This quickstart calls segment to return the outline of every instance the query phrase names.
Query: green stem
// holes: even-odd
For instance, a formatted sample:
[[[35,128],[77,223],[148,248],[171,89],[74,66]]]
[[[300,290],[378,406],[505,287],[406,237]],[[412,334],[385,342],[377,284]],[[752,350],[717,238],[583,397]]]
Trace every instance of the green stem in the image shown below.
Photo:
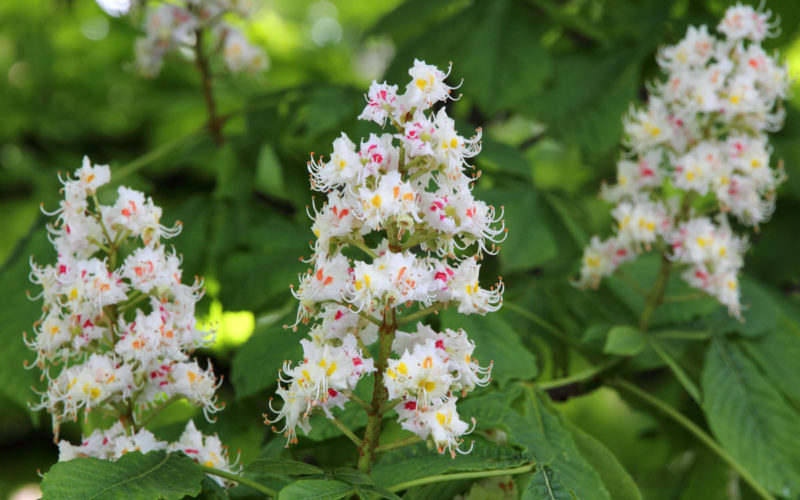
[[[621,279],[636,292],[645,297],[647,297],[648,294],[637,282],[621,269],[618,269],[616,273],[617,277]]]
[[[669,277],[672,263],[665,255],[662,255],[661,264],[658,275],[652,289],[648,295],[646,304],[639,319],[638,329],[642,332],[646,332],[650,324],[653,315],[658,306],[662,303]]]
[[[374,377],[373,396],[367,416],[367,423],[364,436],[359,447],[358,469],[366,473],[370,471],[376,455],[375,451],[378,445],[384,409],[383,408],[388,398],[388,393],[383,381],[383,376],[388,364],[388,360],[391,354],[391,348],[397,327],[395,316],[395,309],[387,308],[384,313],[383,323],[379,330],[379,352],[376,364],[376,372]]]
[[[196,136],[206,128],[201,127],[186,135],[177,138],[165,143],[143,155],[116,169],[115,170],[113,182],[116,184],[124,178],[132,174],[162,157],[171,152],[183,143]]]
[[[706,298],[709,296],[702,292],[694,292],[690,293],[668,296],[663,297],[663,302],[667,303],[670,302],[678,302],[691,301]]]
[[[435,312],[441,310],[447,306],[447,303],[437,302],[429,306],[419,310],[406,316],[401,317],[397,322],[398,325],[403,325],[425,317],[430,314]]]
[[[236,474],[199,464],[200,468],[206,473],[227,479],[249,487],[259,492],[273,497],[277,496],[277,492],[270,488],[255,481]]]
[[[118,312],[123,312],[143,301],[151,296],[147,294],[142,294],[131,299],[125,304],[118,309]]]
[[[713,334],[707,330],[694,331],[686,330],[665,330],[663,331],[655,332],[651,334],[652,337],[658,339],[676,339],[700,341],[704,341],[710,339]]]
[[[647,338],[648,343],[651,347],[667,365],[676,377],[680,383],[698,405],[702,407],[700,392],[697,386],[691,378],[680,365],[676,359],[663,347],[659,343],[656,339],[651,338]]]
[[[748,471],[723,449],[716,441],[693,422],[668,404],[626,381],[619,379],[611,382],[611,385],[625,390],[652,406],[657,408],[700,440],[712,451],[731,466],[752,488],[759,496],[767,500],[777,500],[750,475]]]
[[[338,419],[338,418],[334,417],[329,419],[337,428],[355,444],[360,447],[362,441],[343,423]]]
[[[599,374],[617,365],[627,359],[623,357],[609,359],[605,362],[582,371],[570,376],[563,378],[541,382],[534,384],[540,389],[546,391],[577,383],[586,381],[593,378]]]
[[[422,439],[415,435],[407,438],[401,439],[391,443],[380,445],[375,449],[376,453],[381,453],[405,446],[415,444],[422,441]]]
[[[358,240],[354,238],[350,238],[343,241],[346,243],[352,245],[358,248],[368,255],[370,258],[374,259],[379,256],[370,248],[366,245],[364,241]]]
[[[182,396],[173,395],[165,401],[159,404],[152,409],[150,413],[138,423],[134,422],[134,427],[137,431],[142,428],[157,415],[173,403],[181,398]]]
[[[585,347],[554,325],[538,315],[522,307],[517,304],[505,301],[503,304],[503,308],[511,311],[527,319],[542,328],[557,339],[568,345],[577,351],[585,355],[586,353]]]
[[[467,472],[430,476],[400,483],[386,488],[389,492],[398,492],[413,487],[439,482],[459,480],[500,476],[521,474],[530,472],[535,468],[535,463],[531,463],[527,465],[514,468]]]
[[[346,392],[345,394],[348,398],[351,402],[352,401],[365,410],[369,410],[369,405],[363,400],[354,394],[350,392]],[[362,347],[362,351],[366,351],[366,349]]]

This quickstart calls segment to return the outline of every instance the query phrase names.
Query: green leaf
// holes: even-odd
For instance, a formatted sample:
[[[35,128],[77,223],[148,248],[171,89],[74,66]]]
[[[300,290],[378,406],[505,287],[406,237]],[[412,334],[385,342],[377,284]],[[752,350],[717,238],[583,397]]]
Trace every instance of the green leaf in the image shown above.
[[[684,481],[681,482],[679,500],[694,500],[698,499],[709,500],[730,500],[732,496],[728,493],[731,481],[731,471],[728,465],[717,456],[708,450],[700,449],[695,453],[696,457],[693,464]]]
[[[40,386],[38,369],[25,370],[23,363],[32,361],[35,357],[34,353],[28,349],[23,340],[23,332],[33,336],[32,326],[42,315],[41,300],[34,301],[28,298],[26,291],[34,295],[39,293],[40,289],[31,283],[28,276],[30,271],[29,260],[32,254],[36,262],[41,265],[55,261],[54,251],[48,240],[44,225],[40,219],[31,228],[28,235],[18,245],[0,270],[0,299],[3,305],[0,309],[0,338],[4,347],[0,350],[0,390],[21,407],[27,409],[26,403],[36,397],[30,388]]]
[[[254,459],[245,469],[248,473],[259,474],[275,474],[291,476],[296,476],[320,474],[324,472],[316,466],[303,462],[285,459]]]
[[[538,373],[535,355],[522,344],[517,333],[497,314],[489,314],[485,316],[460,314],[453,309],[440,313],[442,326],[453,329],[463,328],[476,345],[474,357],[485,365],[490,361],[494,362],[492,374],[492,379],[502,386],[512,379],[525,380],[535,379]]]
[[[259,152],[254,182],[257,190],[272,196],[283,199],[287,198],[286,188],[281,164],[273,146],[267,143],[262,146]]]
[[[547,465],[557,473],[561,481],[576,497],[590,499],[610,499],[611,497],[599,474],[591,464],[581,453],[562,416],[553,409],[543,400],[546,396],[535,394],[533,390],[529,390],[528,395],[523,402],[521,415],[509,410],[506,420],[509,431],[509,440],[525,447],[529,455],[540,465]]]
[[[371,477],[360,470],[348,467],[340,467],[333,471],[334,478],[353,485],[374,485],[374,482]]]
[[[637,328],[627,325],[619,325],[611,328],[608,334],[604,349],[605,353],[623,356],[633,356],[639,353],[646,345],[646,338]]]
[[[616,500],[642,500],[642,495],[634,480],[612,452],[598,440],[568,421],[566,426],[571,433],[581,454],[596,470],[609,492],[611,497]]]
[[[81,458],[55,464],[43,478],[42,489],[44,499],[114,499],[121,498],[179,500],[185,496],[199,495],[204,474],[196,464],[183,454],[168,454],[163,451],[156,451],[143,455],[138,452],[130,452],[123,455],[118,461],[114,462],[92,458]]]
[[[522,500],[573,500],[577,497],[560,480],[556,472],[546,465],[539,466],[523,491],[521,497]]]
[[[742,315],[745,321],[742,322],[730,316],[724,308],[718,308],[715,314],[706,317],[706,322],[711,330],[720,333],[738,333],[744,336],[751,337],[759,336],[776,328],[778,319],[781,315],[781,311],[764,285],[755,280],[745,276],[741,281],[741,303],[744,305]]]
[[[566,143],[577,144],[585,151],[596,154],[608,151],[616,145],[622,136],[622,117],[630,104],[636,97],[636,92],[640,84],[639,63],[644,53],[643,47],[625,48],[616,47],[611,51],[606,50],[565,54],[554,59],[553,78],[542,92],[528,102],[523,109],[551,126],[550,131]]]
[[[283,488],[279,493],[278,500],[337,500],[353,493],[353,488],[349,485],[338,481],[317,479],[308,479],[294,482]]]
[[[473,449],[469,454],[457,455],[453,460],[448,456],[443,456],[428,448],[425,443],[405,447],[388,453],[380,458],[374,467],[371,476],[376,484],[386,487],[425,477],[453,472],[491,470],[520,466],[530,461],[526,456],[513,448],[500,446],[476,436]]]
[[[516,148],[505,143],[493,140],[490,138],[485,138],[482,142],[481,153],[475,159],[476,165],[490,173],[501,175],[513,174],[527,180],[531,179],[531,168],[525,156]]]
[[[518,182],[508,187],[499,187],[488,190],[478,189],[476,196],[493,205],[499,211],[503,206],[504,214],[504,222],[508,230],[507,237],[501,244],[499,257],[504,273],[526,270],[542,265],[559,255],[555,237],[549,228],[550,210],[537,190],[530,185]]]
[[[774,386],[742,352],[737,346],[717,338],[709,345],[702,381],[706,413],[711,430],[728,452],[751,473],[756,480],[773,493],[788,497],[797,496],[800,491],[800,435],[797,431],[800,427],[800,415],[788,405]]]
[[[224,277],[219,298],[225,309],[233,311],[248,310],[252,311],[273,310],[291,297],[289,286],[297,283],[297,274],[308,268],[298,260],[303,255],[307,255],[309,250],[307,245],[311,234],[309,228],[303,228],[278,216],[271,216],[260,222],[259,226],[254,227],[250,238],[251,250],[238,251],[227,256],[221,264],[220,276]]]
[[[662,346],[659,341],[651,336],[647,338],[649,345],[667,365],[687,392],[688,392],[695,402],[701,404],[701,397],[700,392],[697,386],[690,376],[688,375],[680,364],[670,352],[666,346]]]
[[[461,57],[456,59],[459,65],[459,73],[464,77],[470,98],[474,98],[480,108],[487,113],[491,114],[503,109],[512,108],[528,99],[540,89],[552,70],[552,64],[548,54],[541,45],[540,40],[547,26],[540,17],[528,6],[512,0],[495,0],[491,2],[476,2],[470,8],[476,12],[477,25],[472,29],[459,48]]]
[[[777,328],[758,338],[742,340],[740,344],[757,363],[774,385],[782,392],[796,402],[800,402],[800,366],[798,362],[800,358],[800,326],[786,317],[781,317]]]
[[[267,325],[257,325],[253,335],[241,347],[233,359],[232,370],[232,381],[238,398],[250,396],[265,390],[276,384],[279,369],[285,360],[298,360],[302,355],[302,349],[299,342],[302,337],[302,333],[283,328],[283,324],[293,322],[295,315],[293,310],[281,318]]]

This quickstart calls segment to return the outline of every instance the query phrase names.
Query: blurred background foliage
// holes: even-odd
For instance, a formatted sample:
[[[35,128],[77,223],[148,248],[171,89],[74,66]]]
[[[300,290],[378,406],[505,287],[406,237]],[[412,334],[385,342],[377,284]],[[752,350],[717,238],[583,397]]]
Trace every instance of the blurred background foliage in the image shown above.
[[[227,406],[215,426],[196,420],[248,460],[281,452],[284,439],[269,432],[261,420],[281,362],[298,356],[300,335],[282,328],[297,307],[287,288],[307,266],[297,259],[309,255],[310,224],[305,207],[312,202],[306,165],[310,152],[329,154],[331,141],[344,130],[352,139],[377,131],[373,124],[355,121],[372,78],[403,84],[414,57],[444,67],[452,60],[451,82],[463,81],[463,97],[449,105],[462,134],[482,126],[485,146],[475,162],[484,173],[477,187],[480,197],[504,208],[509,235],[498,257],[486,260],[485,280],[501,274],[507,286],[505,309],[489,317],[460,319],[445,313],[438,321],[470,327],[481,360],[494,359],[498,395],[513,391],[514,381],[546,381],[577,373],[603,359],[609,330],[615,325],[634,322],[643,302],[623,280],[609,279],[598,292],[581,292],[569,286],[589,235],[609,232],[608,206],[596,197],[602,179],[613,179],[625,110],[645,97],[645,82],[659,77],[654,57],[658,47],[679,40],[690,23],[715,25],[728,3],[715,0],[441,0],[375,1],[265,0],[246,31],[268,52],[272,67],[256,77],[230,77],[217,70],[213,88],[225,121],[225,142],[218,148],[203,128],[206,116],[195,67],[175,55],[156,80],[139,79],[130,68],[137,29],[128,18],[109,18],[92,0],[3,0],[0,4],[0,262],[0,497],[36,478],[58,458],[47,417],[27,410],[38,373],[23,369],[23,360],[32,358],[21,340],[39,314],[40,305],[27,299],[29,256],[42,263],[54,258],[46,242],[40,203],[52,210],[59,198],[57,173],[76,169],[84,153],[97,163],[111,163],[115,181],[146,191],[164,210],[166,223],[182,220],[185,230],[172,242],[184,258],[184,277],[204,276],[208,288],[199,313],[204,324],[218,328],[220,341],[206,355],[225,379],[221,394]],[[773,393],[756,395],[750,403],[763,409],[764,397],[790,412],[778,425],[757,410],[741,418],[760,419],[767,449],[750,449],[757,467],[793,467],[800,452],[769,448],[783,439],[780,425],[798,421],[800,374],[800,240],[796,235],[800,195],[800,91],[787,106],[786,127],[773,138],[775,158],[783,158],[790,179],[780,189],[775,216],[752,238],[743,290],[747,322],[738,324],[710,299],[663,306],[654,320],[654,327],[714,331],[712,344],[664,336],[662,346],[708,397],[719,392],[768,386]],[[683,429],[637,400],[596,380],[549,392],[568,421],[606,446],[633,478],[645,498],[749,498],[752,494],[724,463]],[[676,407],[703,428],[709,427],[733,454],[749,449],[746,435],[738,443],[732,414],[715,414],[707,398],[705,415],[675,380],[672,367],[647,346],[619,372]],[[781,35],[768,41],[800,75],[800,5],[793,0],[772,0],[766,6],[782,18]],[[311,435],[288,453],[324,464],[341,460],[341,439],[321,419]],[[177,405],[157,418],[161,434],[176,436],[193,408]],[[648,288],[656,272],[656,259],[639,259],[626,272]],[[776,483],[800,484],[799,468],[777,473]],[[81,430],[98,422],[78,423],[63,430],[75,442]],[[738,363],[716,366],[714,352]],[[741,386],[721,388],[715,385],[734,377]],[[462,482],[447,492],[456,493],[470,486]],[[676,281],[669,286],[679,293],[685,288]]]

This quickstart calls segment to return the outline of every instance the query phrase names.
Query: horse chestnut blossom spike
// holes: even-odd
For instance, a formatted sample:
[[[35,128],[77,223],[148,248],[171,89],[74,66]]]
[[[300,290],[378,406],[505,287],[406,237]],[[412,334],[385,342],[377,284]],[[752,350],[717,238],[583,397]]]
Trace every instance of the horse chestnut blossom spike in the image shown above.
[[[779,22],[770,20],[771,12],[739,4],[728,8],[716,29],[723,37],[717,38],[705,27],[689,27],[684,38],[675,45],[661,49],[656,59],[667,79],[649,84],[650,95],[645,107],[631,109],[624,121],[626,152],[618,163],[616,184],[602,187],[601,197],[617,205],[611,212],[617,224],[615,235],[603,241],[594,236],[585,250],[577,286],[597,288],[602,278],[611,275],[621,263],[633,259],[642,251],[656,248],[673,265],[680,268],[685,283],[710,295],[727,307],[731,315],[742,319],[738,277],[743,264],[748,237],[734,234],[730,219],[757,231],[760,224],[766,222],[775,208],[775,190],[786,178],[780,163],[770,168],[771,149],[767,133],[780,129],[785,113],[782,102],[787,96],[790,84],[787,67],[762,49],[760,42],[777,34]]]
[[[194,48],[201,42],[199,33],[207,31],[213,39],[213,45],[220,53],[230,73],[257,73],[266,69],[269,64],[269,60],[263,50],[250,43],[242,32],[226,21],[230,18],[247,18],[256,10],[256,2],[249,0],[240,1],[222,0],[180,0],[173,2],[149,2],[145,0],[96,0],[103,10],[115,17],[128,13],[140,18],[139,13],[146,13],[142,25],[143,36],[137,39],[134,46],[136,68],[145,76],[153,77],[160,73],[166,54]]]
[[[43,301],[42,316],[34,325],[33,336],[24,335],[25,344],[37,354],[34,366],[40,369],[47,386],[31,409],[50,412],[61,461],[86,456],[115,460],[128,451],[179,450],[199,462],[230,472],[237,470],[215,436],[202,438],[191,421],[179,441],[172,444],[158,440],[140,424],[179,398],[201,408],[207,419],[222,408],[215,393],[221,383],[210,364],[205,369],[189,356],[197,348],[211,345],[215,333],[198,329],[194,306],[203,295],[202,282],[196,278],[192,285],[182,283],[181,258],[162,244],[162,239],[178,235],[181,225],[170,227],[161,224],[162,209],[141,192],[120,186],[115,204],[101,205],[96,191],[112,179],[107,165],[92,165],[87,157],[73,175],[62,176],[64,198],[55,212],[45,212],[56,220],[46,228],[57,255],[55,263],[40,266],[31,258],[30,280],[43,289],[31,299]],[[67,420],[77,421],[81,414],[87,422],[90,411],[101,410],[118,418],[108,430],[95,429],[78,447],[58,438],[60,423]]]
[[[269,406],[275,417],[264,416],[275,432],[284,433],[288,444],[298,442],[297,429],[310,432],[314,412],[334,420],[336,410],[348,403],[362,378],[372,375],[376,378],[372,402],[365,403],[370,409],[367,428],[360,444],[359,467],[368,471],[374,459],[383,414],[393,408],[402,426],[444,453],[469,452],[462,439],[471,427],[458,416],[456,399],[489,382],[492,364],[482,367],[473,356],[475,345],[463,330],[438,332],[420,321],[428,314],[451,306],[464,314],[487,314],[502,306],[503,282],[487,289],[479,286],[480,260],[485,253],[495,253],[506,232],[501,212],[473,197],[472,184],[476,178],[466,174],[467,160],[480,152],[480,130],[471,140],[459,135],[444,108],[434,109],[435,104],[452,98],[452,87],[445,83],[448,73],[415,59],[404,93],[398,94],[398,85],[373,82],[366,96],[367,104],[358,118],[394,128],[392,133],[373,133],[361,140],[351,140],[344,132],[333,141],[331,156],[313,156],[308,164],[311,188],[327,194],[327,202],[308,210],[315,239],[309,268],[290,291],[300,301],[295,325],[310,323],[310,338],[301,341],[304,355],[301,364],[286,362],[280,372],[277,393],[283,404]],[[400,330],[413,320],[417,330]],[[376,357],[366,347],[377,341]]]

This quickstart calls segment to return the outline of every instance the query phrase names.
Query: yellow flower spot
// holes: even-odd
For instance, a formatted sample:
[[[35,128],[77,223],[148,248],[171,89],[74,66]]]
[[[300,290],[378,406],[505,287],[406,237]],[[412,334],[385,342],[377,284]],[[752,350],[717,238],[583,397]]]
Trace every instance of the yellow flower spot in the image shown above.
[[[597,257],[592,256],[588,256],[586,259],[586,263],[588,267],[593,268],[594,268],[598,267],[600,263],[600,259]]]
[[[657,137],[660,135],[661,131],[659,127],[653,127],[650,129],[650,133],[652,137]]]
[[[451,139],[450,143],[450,147],[453,148],[457,148],[459,144],[458,145],[458,141],[455,137]]]
[[[702,248],[704,248],[708,242],[706,239],[699,237],[696,239],[696,243]]]
[[[346,161],[340,159],[339,162],[339,169],[340,171],[344,169],[346,166]]]
[[[730,290],[736,290],[737,288],[737,284],[736,282],[731,280],[732,281],[728,281],[728,286]]]
[[[696,176],[694,172],[695,171],[687,171],[686,176],[687,180],[691,181],[694,180],[695,176]]]
[[[753,168],[757,168],[761,166],[761,164],[759,160],[755,158],[754,157],[751,161],[751,167]]]
[[[650,221],[646,223],[646,227],[648,231],[654,231],[655,229],[655,223],[651,221]]]
[[[371,280],[370,276],[365,274],[364,277],[364,282],[367,287],[371,287]]]
[[[78,298],[78,292],[77,288],[73,288],[70,293],[70,298],[73,299],[73,300]]]
[[[303,369],[302,371],[301,369],[301,374],[302,374],[304,378],[309,380],[311,379],[310,375],[307,370]]]
[[[376,195],[371,199],[371,203],[377,208],[379,208],[380,207],[382,203],[382,199],[380,195]]]
[[[407,366],[405,363],[401,362],[397,364],[397,370],[400,374],[405,375],[407,375]]]
[[[198,378],[196,373],[192,371],[188,371],[187,374],[188,380],[189,378],[190,383],[194,383],[197,379]]]
[[[421,90],[425,90],[426,87],[428,83],[425,79],[420,78],[415,81],[416,86]]]
[[[397,374],[391,369],[387,369],[387,373],[386,373],[390,378],[395,379],[397,378]]]
[[[435,382],[431,381],[425,381],[422,385],[425,391],[430,392],[432,392],[436,387],[436,386]]]
[[[361,290],[363,287],[362,281],[361,280],[357,280],[356,282],[355,280],[354,286],[356,290],[357,291]]]
[[[215,465],[213,461],[209,460],[204,463],[204,465],[207,467],[213,467]]]
[[[335,372],[337,368],[337,363],[333,361],[326,372],[326,376],[330,376]]]
[[[735,95],[731,95],[729,99],[732,104],[738,104],[741,99],[741,96],[734,94]]]

